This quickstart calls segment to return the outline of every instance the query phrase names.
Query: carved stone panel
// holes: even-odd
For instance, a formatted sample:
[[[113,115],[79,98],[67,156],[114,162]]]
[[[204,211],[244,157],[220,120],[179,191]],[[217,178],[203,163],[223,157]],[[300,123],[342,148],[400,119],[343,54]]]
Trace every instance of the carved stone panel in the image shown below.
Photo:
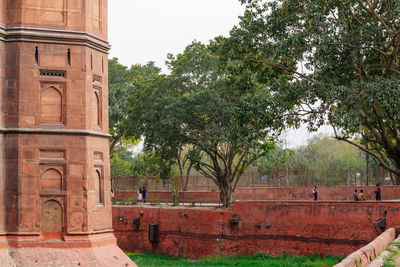
[[[41,231],[44,239],[61,239],[63,228],[62,207],[59,202],[53,200],[49,200],[43,204],[41,212]]]
[[[64,124],[64,114],[65,112],[63,107],[64,99],[63,100],[64,92],[64,87],[65,87],[63,83],[42,83],[41,86],[40,109],[40,122],[44,124]]]
[[[63,190],[62,166],[58,166],[56,167],[52,167],[46,168],[44,172],[41,175],[41,190],[44,191],[52,191],[56,190],[58,191]],[[42,168],[44,167],[43,165]],[[47,167],[49,166],[44,166]]]

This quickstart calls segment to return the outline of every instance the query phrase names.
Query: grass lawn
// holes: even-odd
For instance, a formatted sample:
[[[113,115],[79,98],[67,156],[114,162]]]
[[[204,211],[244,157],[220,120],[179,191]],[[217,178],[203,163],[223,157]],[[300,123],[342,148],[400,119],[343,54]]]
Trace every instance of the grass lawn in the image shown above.
[[[184,258],[180,258],[168,255],[161,255],[145,253],[128,253],[127,255],[140,267],[182,266],[195,266],[199,267],[216,266],[252,266],[275,267],[329,267],[334,265],[341,261],[341,258],[337,257],[327,256],[322,259],[318,256],[296,256],[286,255],[275,257],[267,255],[259,254],[251,256],[245,256],[239,255],[230,257],[226,256],[207,258],[196,260],[191,260]]]

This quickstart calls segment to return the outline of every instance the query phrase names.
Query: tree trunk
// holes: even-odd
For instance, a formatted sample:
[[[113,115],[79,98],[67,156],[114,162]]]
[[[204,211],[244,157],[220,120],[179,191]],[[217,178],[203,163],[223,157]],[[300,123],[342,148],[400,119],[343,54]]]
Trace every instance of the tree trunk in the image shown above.
[[[190,163],[187,170],[186,177],[184,181],[183,187],[183,191],[187,191],[187,188],[190,176],[192,165],[193,165],[191,161]]]
[[[233,205],[233,191],[232,185],[228,184],[227,184],[223,186],[219,185],[220,191],[220,199],[221,203],[224,208],[231,208]]]
[[[400,175],[394,174],[395,185],[400,185]]]

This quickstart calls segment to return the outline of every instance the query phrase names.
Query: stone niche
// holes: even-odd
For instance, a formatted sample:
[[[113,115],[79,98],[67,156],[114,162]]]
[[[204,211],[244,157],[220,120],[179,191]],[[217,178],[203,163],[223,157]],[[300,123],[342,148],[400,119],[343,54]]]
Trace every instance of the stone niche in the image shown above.
[[[41,185],[41,190],[45,192],[48,191],[59,191],[63,190],[63,174],[64,170],[63,166],[43,166],[42,164]]]
[[[65,192],[65,150],[44,149],[40,149],[40,185],[41,207],[41,223],[40,230],[43,240],[61,240],[64,232],[64,220],[65,214],[64,210]]]
[[[41,82],[40,109],[40,124],[65,124],[64,95],[65,83],[47,82]]]
[[[59,200],[51,198],[50,199],[44,198],[42,199],[41,218],[41,234],[44,240],[61,240],[63,231],[63,216],[64,218],[63,206],[61,205]]]

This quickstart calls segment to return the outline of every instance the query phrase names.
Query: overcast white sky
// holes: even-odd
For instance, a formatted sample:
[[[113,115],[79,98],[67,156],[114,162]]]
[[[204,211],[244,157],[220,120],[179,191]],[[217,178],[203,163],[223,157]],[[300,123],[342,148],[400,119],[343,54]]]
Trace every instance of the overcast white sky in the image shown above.
[[[164,63],[168,53],[178,54],[195,39],[206,43],[211,39],[219,35],[228,35],[230,29],[239,21],[238,16],[242,14],[245,8],[240,5],[239,0],[108,0],[109,10],[109,41],[111,45],[110,57],[118,57],[120,63],[128,66],[138,63],[144,64],[150,61],[155,61],[157,66],[165,68]]]
[[[154,61],[156,65],[166,71],[164,63],[168,53],[178,54],[195,39],[205,43],[219,35],[228,35],[231,28],[239,22],[238,16],[242,15],[244,8],[238,0],[109,0],[108,25],[109,41],[111,45],[110,58],[117,57],[120,63],[127,66],[138,63],[145,64],[150,61]],[[304,144],[312,135],[304,128],[296,131],[288,130],[286,135],[287,147],[294,147]],[[331,133],[330,127],[322,127],[320,131],[324,134]]]

